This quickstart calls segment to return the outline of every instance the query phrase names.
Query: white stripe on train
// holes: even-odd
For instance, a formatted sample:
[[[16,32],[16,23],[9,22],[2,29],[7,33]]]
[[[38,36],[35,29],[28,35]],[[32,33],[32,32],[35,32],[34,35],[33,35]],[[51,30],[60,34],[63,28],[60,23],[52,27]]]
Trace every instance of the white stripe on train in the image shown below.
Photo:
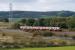
[[[34,29],[45,30],[43,29],[48,30],[60,30],[60,27],[47,27],[35,26],[20,26],[20,29]]]

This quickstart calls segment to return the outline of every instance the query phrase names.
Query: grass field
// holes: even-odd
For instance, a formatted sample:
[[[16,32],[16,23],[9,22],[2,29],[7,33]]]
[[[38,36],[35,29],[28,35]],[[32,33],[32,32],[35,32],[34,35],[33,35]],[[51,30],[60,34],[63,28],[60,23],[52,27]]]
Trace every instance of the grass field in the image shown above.
[[[27,48],[15,49],[0,49],[1,50],[75,50],[75,46],[69,46],[67,47],[54,47],[42,48]]]

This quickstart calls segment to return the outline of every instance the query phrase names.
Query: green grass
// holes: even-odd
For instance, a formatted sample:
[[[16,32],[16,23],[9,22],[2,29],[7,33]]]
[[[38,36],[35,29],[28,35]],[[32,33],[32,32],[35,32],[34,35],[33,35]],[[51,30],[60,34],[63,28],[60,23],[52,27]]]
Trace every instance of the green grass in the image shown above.
[[[75,46],[69,46],[67,47],[54,47],[42,48],[27,48],[15,49],[0,49],[1,50],[75,50]]]

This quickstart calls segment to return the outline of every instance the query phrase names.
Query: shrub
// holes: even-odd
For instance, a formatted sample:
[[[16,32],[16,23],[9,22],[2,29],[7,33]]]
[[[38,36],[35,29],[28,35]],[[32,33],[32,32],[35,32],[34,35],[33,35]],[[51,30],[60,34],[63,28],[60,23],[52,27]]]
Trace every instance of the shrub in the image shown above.
[[[41,35],[46,37],[49,36],[54,36],[54,33],[53,33],[49,31],[43,31],[41,34]]]
[[[20,24],[16,23],[12,25],[11,28],[15,29],[19,29],[20,28]]]
[[[51,44],[51,46],[62,46],[66,45],[66,41],[61,39],[53,39],[51,40],[50,40],[49,44]]]
[[[75,36],[71,36],[73,37],[71,38],[75,40]]]

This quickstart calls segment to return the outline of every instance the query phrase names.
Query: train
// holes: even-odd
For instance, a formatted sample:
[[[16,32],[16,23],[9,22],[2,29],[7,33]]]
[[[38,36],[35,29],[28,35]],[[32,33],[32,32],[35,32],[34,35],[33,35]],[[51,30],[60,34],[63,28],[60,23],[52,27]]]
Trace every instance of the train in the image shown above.
[[[61,31],[61,28],[59,27],[52,27],[40,26],[20,26],[20,29],[23,30],[45,30],[56,31]]]

